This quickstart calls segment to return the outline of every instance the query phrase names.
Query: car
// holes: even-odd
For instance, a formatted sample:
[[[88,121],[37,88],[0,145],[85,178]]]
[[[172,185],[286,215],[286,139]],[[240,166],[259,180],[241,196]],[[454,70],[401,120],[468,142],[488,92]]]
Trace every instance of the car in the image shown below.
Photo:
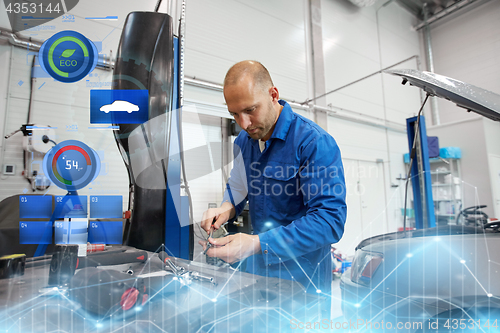
[[[341,276],[340,286],[342,297],[342,310],[345,319],[354,325],[350,327],[358,332],[500,332],[500,222],[482,219],[480,225],[468,224],[443,225],[431,228],[390,233],[368,238],[357,245],[352,267]],[[456,103],[460,106],[500,122],[500,96],[458,81],[435,74],[413,70],[395,70],[390,73],[401,76],[405,80],[435,96],[443,97]]]
[[[125,111],[129,113],[136,112],[134,111],[139,111],[139,107],[136,105],[127,101],[119,100],[115,100],[112,104],[108,104],[101,107],[100,110],[106,113],[113,112]]]
[[[342,311],[346,319],[379,325],[383,325],[384,331],[396,328],[398,332],[495,332],[500,326],[500,269],[496,263],[500,263],[500,233],[498,228],[491,230],[474,227],[452,225],[418,230],[396,232],[369,238],[361,242],[356,248],[356,252],[352,268],[342,275],[340,285],[342,296]],[[453,326],[458,329],[465,323],[465,330],[452,330]]]

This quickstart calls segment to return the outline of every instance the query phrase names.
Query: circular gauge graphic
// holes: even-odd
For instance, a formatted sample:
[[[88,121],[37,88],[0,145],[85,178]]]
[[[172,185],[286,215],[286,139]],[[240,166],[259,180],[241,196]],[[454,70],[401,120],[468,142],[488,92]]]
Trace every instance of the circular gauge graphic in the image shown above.
[[[50,76],[59,81],[69,83],[76,82],[82,79],[93,70],[96,66],[98,58],[98,51],[95,45],[83,35],[75,31],[60,31],[43,43],[39,51],[39,61],[40,65]]]
[[[85,144],[79,141],[73,140],[68,140],[58,144],[49,151],[44,157],[43,166],[44,172],[53,183],[60,188],[70,191],[75,191],[85,187],[94,180],[99,173],[100,169],[100,161],[96,152]]]

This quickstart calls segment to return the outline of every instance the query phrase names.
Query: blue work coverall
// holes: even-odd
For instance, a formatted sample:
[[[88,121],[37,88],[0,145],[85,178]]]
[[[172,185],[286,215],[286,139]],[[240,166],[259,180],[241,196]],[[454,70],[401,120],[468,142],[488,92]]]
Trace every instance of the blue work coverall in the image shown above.
[[[248,199],[250,216],[255,235],[259,235],[262,253],[247,258],[246,272],[254,274],[298,281],[305,287],[308,293],[323,293],[330,294],[332,275],[331,244],[339,241],[342,237],[346,218],[347,208],[345,200],[346,190],[340,150],[332,136],[315,123],[293,112],[288,103],[280,99],[279,103],[284,106],[278,119],[271,137],[265,143],[265,149],[261,153],[258,140],[251,139],[245,131],[241,131],[234,143],[234,163],[226,188],[223,201],[231,202],[235,208],[237,216],[241,213]]]

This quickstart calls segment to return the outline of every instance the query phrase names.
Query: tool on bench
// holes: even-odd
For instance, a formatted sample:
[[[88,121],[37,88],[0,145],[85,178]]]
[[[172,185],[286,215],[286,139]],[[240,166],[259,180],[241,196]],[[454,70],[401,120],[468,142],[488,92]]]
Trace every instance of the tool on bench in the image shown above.
[[[150,295],[160,294],[164,296],[179,292],[184,286],[190,284],[192,280],[207,282],[216,285],[213,277],[204,276],[197,272],[188,271],[184,267],[176,265],[166,252],[162,251],[157,255],[163,264],[163,268],[172,271],[173,275],[154,275],[148,274],[135,276],[114,270],[87,267],[78,271],[71,280],[69,289],[70,297],[82,306],[86,311],[96,315],[101,318],[111,316],[116,319],[127,316],[142,308],[148,300]],[[155,264],[150,262],[151,266]]]
[[[192,280],[198,280],[204,282],[208,282],[215,286],[218,285],[217,284],[214,278],[201,275],[199,272],[193,271],[188,271],[183,267],[175,265],[166,252],[162,251],[157,255],[167,267],[178,277],[184,279],[184,284],[190,284]]]
[[[105,251],[111,247],[104,244],[93,244],[87,243],[87,254],[92,253],[100,252]]]
[[[51,286],[60,286],[69,283],[75,272],[75,270],[87,267],[92,267],[114,265],[129,263],[137,263],[147,261],[148,255],[146,251],[123,252],[101,253],[84,257],[78,257],[78,245],[57,245],[50,264],[48,284]]]
[[[164,269],[171,270],[173,274],[157,274],[158,272],[135,276],[111,269],[102,269],[91,267],[87,267],[80,270],[71,278],[68,290],[71,299],[81,305],[84,310],[100,318],[109,317],[116,319],[123,318],[135,313],[140,310],[152,299],[153,295],[159,295],[166,296],[180,292],[184,286],[191,284],[193,280],[212,283],[213,287],[217,285],[213,277],[204,276],[197,272],[189,271],[185,268],[176,264],[163,250],[158,255]],[[150,267],[157,266],[158,262],[148,261]],[[101,258],[104,254],[94,255]],[[137,255],[142,252],[130,252]]]
[[[214,278],[213,277],[209,277],[201,275],[199,272],[190,272],[190,276],[191,278],[196,280],[208,282],[214,285],[217,285]]]
[[[168,255],[165,251],[160,251],[162,252],[158,253],[158,256],[163,263],[166,264],[175,275],[180,276],[186,273],[187,272],[184,267],[179,267],[174,264]]]

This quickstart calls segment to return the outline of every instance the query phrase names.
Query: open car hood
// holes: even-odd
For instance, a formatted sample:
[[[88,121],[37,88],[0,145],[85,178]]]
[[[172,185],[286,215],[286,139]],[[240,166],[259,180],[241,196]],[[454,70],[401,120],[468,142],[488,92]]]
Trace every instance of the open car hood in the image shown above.
[[[404,70],[389,70],[383,71],[386,73],[403,77],[403,85],[407,82],[422,89],[426,92],[432,95],[447,99],[457,104],[458,106],[477,113],[495,121],[500,121],[500,95],[448,77],[429,72],[409,69]]]

